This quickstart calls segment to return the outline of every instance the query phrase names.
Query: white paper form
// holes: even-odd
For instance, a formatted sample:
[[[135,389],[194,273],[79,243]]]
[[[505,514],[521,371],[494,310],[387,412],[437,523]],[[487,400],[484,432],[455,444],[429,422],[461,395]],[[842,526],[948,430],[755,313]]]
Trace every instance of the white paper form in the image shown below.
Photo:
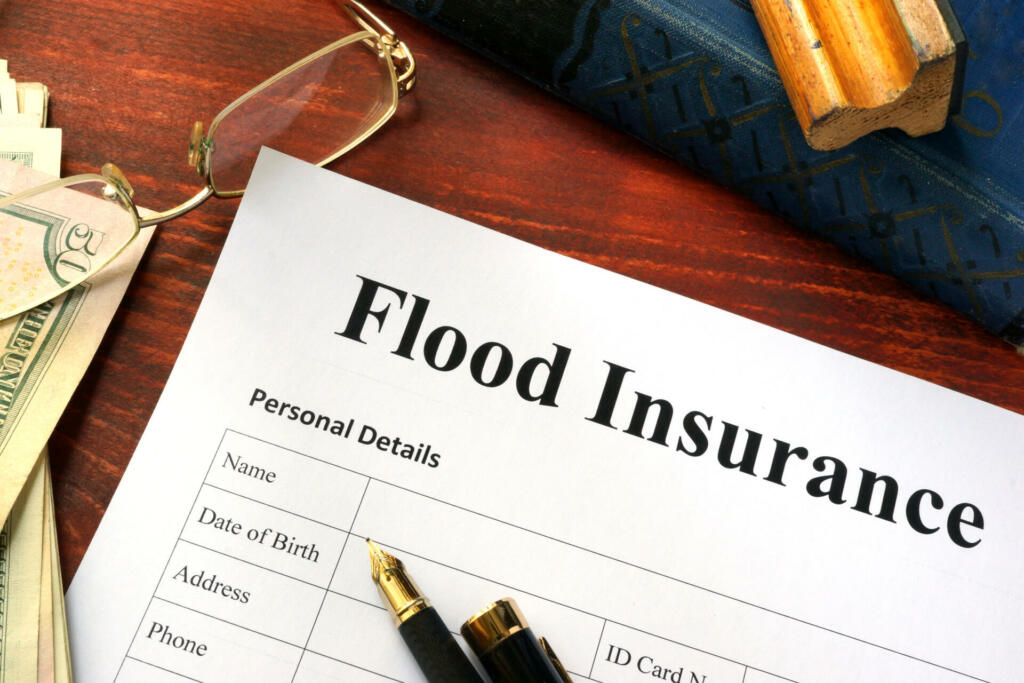
[[[514,596],[538,633],[547,636],[576,680],[686,683],[1019,681],[1024,675],[1024,452],[1023,417],[638,282],[557,255],[265,149],[258,163],[202,305],[158,406],[67,596],[73,661],[77,680],[422,681],[371,584],[365,536],[401,558],[454,633],[468,616],[499,597]]]

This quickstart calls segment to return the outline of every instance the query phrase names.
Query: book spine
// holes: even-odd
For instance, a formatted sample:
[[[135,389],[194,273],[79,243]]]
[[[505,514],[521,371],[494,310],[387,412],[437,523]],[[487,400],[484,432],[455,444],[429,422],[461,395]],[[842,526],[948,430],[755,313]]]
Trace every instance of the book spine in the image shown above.
[[[1015,346],[1024,346],[1024,197],[987,181],[985,171],[959,166],[949,158],[896,132],[875,133],[835,152],[814,151],[805,142],[746,0],[387,0],[394,5],[611,124],[634,135],[691,168],[745,194],[758,203],[858,255],[973,318]],[[993,134],[987,126],[962,118],[953,125],[981,138]]]

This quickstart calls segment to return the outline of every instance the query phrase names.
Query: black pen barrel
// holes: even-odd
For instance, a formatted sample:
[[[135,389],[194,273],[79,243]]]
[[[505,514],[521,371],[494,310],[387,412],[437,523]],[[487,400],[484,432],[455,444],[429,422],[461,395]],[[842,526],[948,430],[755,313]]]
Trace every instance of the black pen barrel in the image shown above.
[[[527,628],[516,632],[504,638],[490,650],[479,654],[479,658],[485,670],[495,683],[563,683],[563,679],[541,647],[531,629]]]
[[[429,607],[419,611],[398,626],[398,631],[404,640],[417,663],[430,683],[484,683],[482,679],[433,607]]]

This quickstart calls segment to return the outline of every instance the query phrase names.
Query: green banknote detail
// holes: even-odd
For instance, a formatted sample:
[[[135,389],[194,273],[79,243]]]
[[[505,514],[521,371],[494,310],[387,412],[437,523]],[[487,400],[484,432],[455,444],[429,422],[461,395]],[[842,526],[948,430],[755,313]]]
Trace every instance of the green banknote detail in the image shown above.
[[[0,152],[0,159],[7,159],[31,168],[34,156],[32,152]]]
[[[86,222],[73,220],[66,216],[19,203],[1,210],[19,221],[36,225],[43,236],[43,256],[47,270],[55,282],[63,287],[93,269],[100,252],[100,248],[106,235]],[[30,240],[22,243],[22,249],[35,250],[37,242]],[[0,153],[0,158],[13,156],[21,153]]]
[[[0,455],[14,432],[22,413],[22,409],[27,405],[71,327],[90,288],[86,282],[70,290],[57,299],[47,302],[19,317],[0,353]]]

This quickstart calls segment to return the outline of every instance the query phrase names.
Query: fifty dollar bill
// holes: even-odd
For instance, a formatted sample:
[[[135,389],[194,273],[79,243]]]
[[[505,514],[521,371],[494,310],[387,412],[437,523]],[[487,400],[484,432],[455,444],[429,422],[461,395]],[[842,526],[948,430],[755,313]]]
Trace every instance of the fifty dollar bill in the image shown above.
[[[21,315],[0,323],[0,519],[6,519],[45,444],[98,347],[153,232],[146,229],[115,261],[94,277],[59,297]],[[51,180],[48,176],[10,162],[0,161],[0,190],[11,193]],[[80,212],[66,216],[68,224],[91,225],[90,216]]]

